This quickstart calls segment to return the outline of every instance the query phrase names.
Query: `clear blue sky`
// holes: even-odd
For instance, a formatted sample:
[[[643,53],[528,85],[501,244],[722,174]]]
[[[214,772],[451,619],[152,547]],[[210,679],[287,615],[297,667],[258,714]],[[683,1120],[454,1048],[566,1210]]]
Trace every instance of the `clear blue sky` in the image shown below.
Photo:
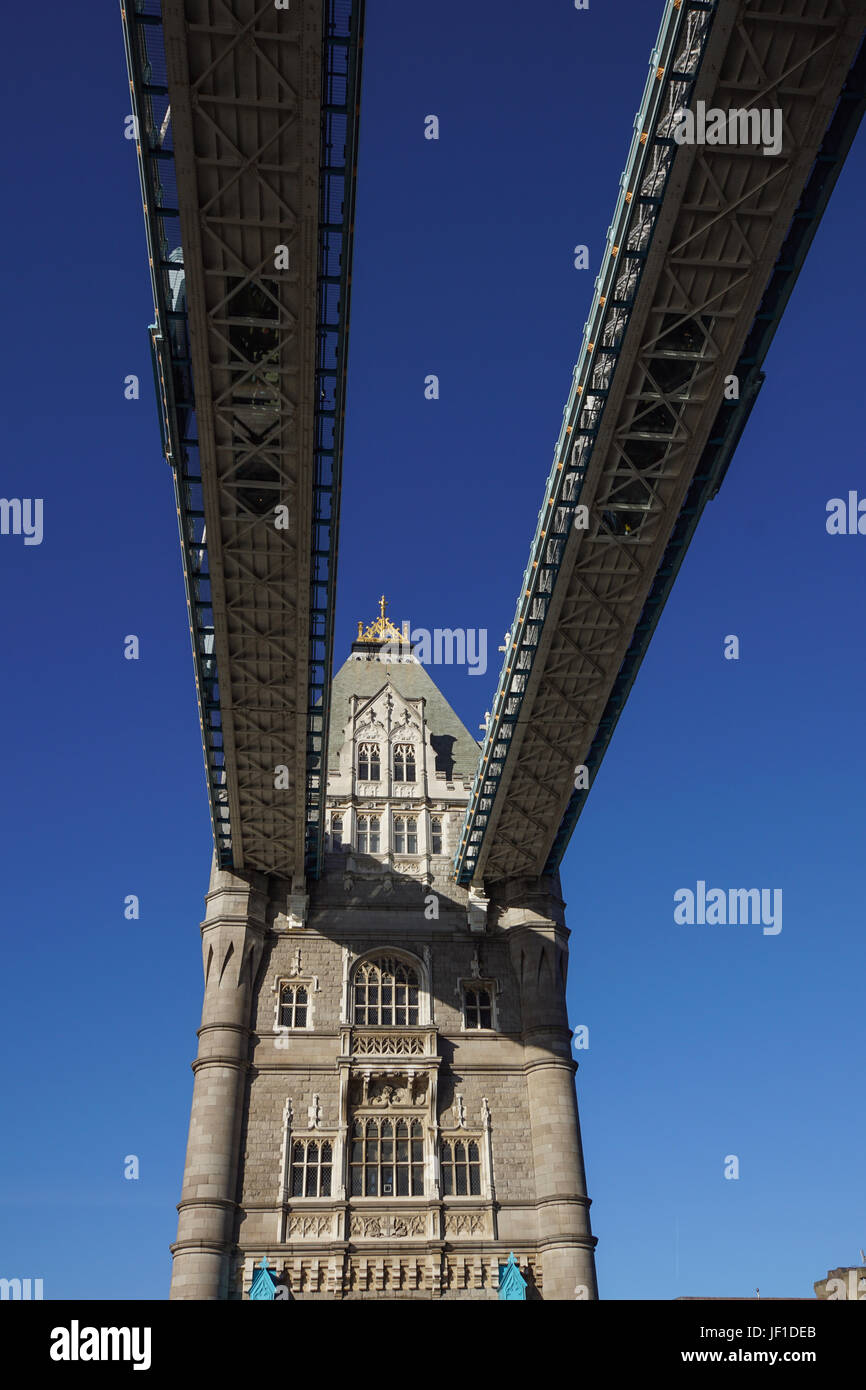
[[[861,132],[767,362],[768,380],[721,493],[705,514],[567,855],[563,877],[573,935],[569,1001],[572,1021],[591,1028],[578,1086],[603,1296],[668,1299],[680,1294],[811,1296],[813,1281],[866,1246],[863,1078],[864,538],[826,535],[826,500],[866,486],[862,461],[864,260],[859,250],[866,182]],[[0,1276],[44,1277],[46,1297],[166,1297],[176,1225],[201,995],[199,931],[210,858],[210,834],[170,474],[161,455],[146,332],[152,313],[134,146],[122,137],[129,100],[117,4],[52,4],[10,11],[2,101],[7,215],[2,224],[4,442],[1,495],[46,499],[43,545],[0,536],[2,705],[3,1141],[0,1175]],[[368,0],[336,656],[342,662],[357,619],[370,620],[382,589],[413,626],[488,628],[493,659],[484,678],[451,667],[430,671],[474,732],[497,684],[497,646],[510,621],[661,12],[657,0],[593,0],[588,12],[557,3]],[[676,926],[672,894],[697,882],[784,889],[784,930]],[[124,634],[141,636],[141,661],[122,660]],[[740,662],[722,660],[725,634],[741,636]],[[141,376],[141,400],[123,400],[125,374]],[[591,270],[573,269],[574,244],[590,246]],[[440,115],[439,143],[423,140],[423,118]],[[141,920],[123,920],[127,893],[141,896]],[[424,401],[423,378],[440,375],[441,400]],[[123,1181],[123,1159],[138,1154],[141,1180]],[[723,1180],[724,1155],[740,1157],[740,1180]]]

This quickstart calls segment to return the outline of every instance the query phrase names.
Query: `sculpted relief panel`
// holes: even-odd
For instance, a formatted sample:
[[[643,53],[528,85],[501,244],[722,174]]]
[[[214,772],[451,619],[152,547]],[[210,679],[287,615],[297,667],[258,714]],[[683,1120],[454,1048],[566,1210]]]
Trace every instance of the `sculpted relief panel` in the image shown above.
[[[349,1104],[354,1110],[360,1107],[385,1108],[395,1107],[408,1108],[423,1106],[427,1098],[428,1079],[426,1075],[409,1076],[404,1073],[372,1073],[362,1076],[356,1076],[351,1079],[349,1089]]]

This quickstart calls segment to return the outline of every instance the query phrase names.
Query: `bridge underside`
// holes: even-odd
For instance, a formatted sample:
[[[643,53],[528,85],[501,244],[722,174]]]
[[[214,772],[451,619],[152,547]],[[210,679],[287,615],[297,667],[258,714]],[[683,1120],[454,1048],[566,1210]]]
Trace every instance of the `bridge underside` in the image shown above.
[[[549,872],[558,864],[587,792],[574,781],[577,768],[596,770],[699,516],[718,485],[761,383],[760,365],[863,109],[862,72],[842,92],[859,49],[866,9],[865,0],[719,0],[718,8],[687,1],[666,12],[542,508],[456,862],[458,881],[468,883]],[[704,109],[782,111],[781,151],[765,154],[763,144],[680,144],[676,137],[683,107],[695,112]]]
[[[292,875],[318,871],[321,853],[323,747],[328,715],[354,195],[362,5],[352,0],[308,0],[283,8],[256,0],[145,0],[124,16],[133,93],[140,125],[143,190],[156,272],[157,321],[152,332],[167,454],[174,471],[217,859],[225,867]]]

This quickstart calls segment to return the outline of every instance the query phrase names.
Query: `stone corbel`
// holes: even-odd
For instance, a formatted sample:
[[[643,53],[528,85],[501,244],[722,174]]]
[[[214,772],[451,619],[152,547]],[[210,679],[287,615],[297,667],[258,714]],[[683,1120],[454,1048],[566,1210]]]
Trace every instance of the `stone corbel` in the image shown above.
[[[489,902],[489,897],[481,891],[474,887],[470,887],[467,907],[468,925],[470,931],[474,933],[484,933],[487,928],[487,917]]]
[[[300,929],[305,928],[309,903],[309,897],[305,890],[306,886],[304,878],[300,876],[295,876],[292,881],[292,889],[288,899],[288,911],[287,916],[289,929]]]

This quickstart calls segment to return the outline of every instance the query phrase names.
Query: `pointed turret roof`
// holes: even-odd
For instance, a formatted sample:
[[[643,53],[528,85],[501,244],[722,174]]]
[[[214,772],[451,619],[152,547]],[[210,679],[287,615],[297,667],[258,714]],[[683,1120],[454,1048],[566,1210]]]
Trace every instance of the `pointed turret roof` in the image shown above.
[[[453,781],[472,782],[479,759],[480,743],[474,739],[417,658],[411,655],[411,645],[403,636],[384,615],[384,599],[380,612],[381,629],[373,635],[374,622],[363,634],[359,623],[359,639],[353,643],[352,653],[334,677],[331,695],[328,766],[332,772],[339,769],[339,753],[349,718],[350,699],[354,695],[363,700],[371,699],[388,685],[406,700],[424,699],[426,723],[442,770],[453,760]]]

